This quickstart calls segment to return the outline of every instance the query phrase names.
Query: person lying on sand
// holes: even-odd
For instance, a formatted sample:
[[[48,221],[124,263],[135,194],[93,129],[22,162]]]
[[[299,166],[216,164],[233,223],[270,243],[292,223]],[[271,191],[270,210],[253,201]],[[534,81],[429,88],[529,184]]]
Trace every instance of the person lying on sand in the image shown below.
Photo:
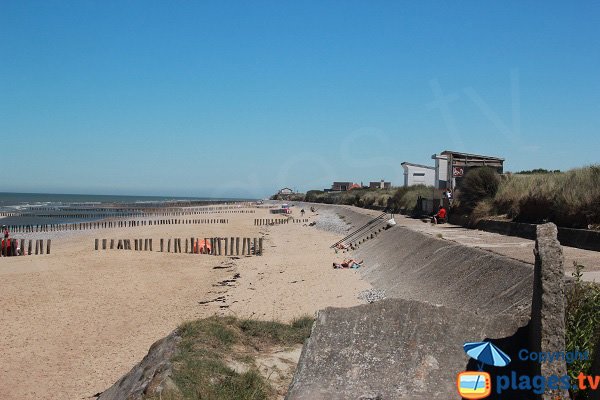
[[[346,260],[346,259],[341,263],[333,263],[333,268],[335,269],[350,268],[358,268],[363,265],[364,260],[358,261],[354,259],[350,259]]]
[[[350,248],[350,246],[342,242],[336,245],[336,248],[339,249],[344,250]]]

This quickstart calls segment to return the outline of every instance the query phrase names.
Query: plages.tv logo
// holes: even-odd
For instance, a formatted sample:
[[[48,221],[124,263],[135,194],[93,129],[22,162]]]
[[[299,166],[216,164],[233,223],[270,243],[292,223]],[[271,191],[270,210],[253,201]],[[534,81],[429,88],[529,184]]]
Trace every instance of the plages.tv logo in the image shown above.
[[[485,364],[499,367],[503,367],[510,364],[511,358],[496,346],[490,342],[468,342],[462,346],[467,355],[477,361],[478,367],[478,371],[465,371],[458,374],[456,383],[459,395],[464,399],[482,399],[488,397],[491,393],[492,389],[491,378],[489,373],[482,371]]]

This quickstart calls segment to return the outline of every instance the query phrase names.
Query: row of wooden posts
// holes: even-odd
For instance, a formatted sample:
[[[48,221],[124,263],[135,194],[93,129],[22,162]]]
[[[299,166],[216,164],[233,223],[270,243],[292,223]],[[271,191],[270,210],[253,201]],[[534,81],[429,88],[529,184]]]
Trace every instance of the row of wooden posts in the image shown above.
[[[185,239],[185,251],[182,250],[182,238],[166,239],[166,252],[178,253],[201,254],[233,256],[246,255],[263,255],[263,238],[248,238],[232,237],[228,238],[216,237],[203,239],[195,238]],[[117,249],[132,250],[131,239],[109,239],[95,239],[95,250],[100,250],[115,249],[115,244]],[[153,251],[153,239],[133,239],[135,251]],[[160,252],[165,252],[165,239],[160,238]]]
[[[85,213],[72,213],[50,214],[44,214],[28,211],[16,213],[0,213],[0,216],[25,217],[52,218],[77,218],[81,219],[88,218],[123,218],[146,217],[175,216],[193,215],[212,214],[242,214],[255,213],[255,210],[231,210],[209,211],[199,211],[163,212],[150,212],[143,210],[139,210],[138,212],[128,213],[119,212],[111,213],[99,213],[95,212]]]
[[[24,233],[35,232],[67,231],[72,230],[83,230],[107,228],[135,227],[142,226],[164,225],[179,224],[229,224],[229,219],[218,218],[220,219],[171,219],[149,220],[137,220],[86,222],[67,224],[53,224],[31,225],[13,225],[7,226],[10,232]]]
[[[284,219],[255,219],[254,221],[254,225],[259,225],[257,226],[266,225],[276,225],[294,223],[307,223],[309,219],[307,219],[282,218]]]
[[[166,206],[160,207],[79,207],[60,208],[54,207],[33,207],[27,208],[24,212],[54,211],[65,210],[76,212],[82,212],[86,213],[91,211],[98,213],[118,213],[133,214],[142,212],[151,214],[152,213],[160,214],[166,212],[178,212],[182,213],[193,212],[221,212],[225,210],[232,210],[237,211],[242,209],[240,208],[255,208],[255,206],[249,203],[241,203],[236,205],[218,206],[181,207]],[[18,212],[13,211],[0,213],[0,216],[17,215],[18,215],[24,211]]]
[[[33,251],[33,239],[28,239],[27,252],[25,249],[26,239],[10,238],[12,239],[2,239],[2,243],[0,255],[4,257],[11,256],[16,256],[33,255],[44,254],[44,239],[35,239],[35,254]],[[51,239],[47,239],[46,244],[46,254],[50,254],[51,248]],[[20,246],[18,245],[20,240]]]

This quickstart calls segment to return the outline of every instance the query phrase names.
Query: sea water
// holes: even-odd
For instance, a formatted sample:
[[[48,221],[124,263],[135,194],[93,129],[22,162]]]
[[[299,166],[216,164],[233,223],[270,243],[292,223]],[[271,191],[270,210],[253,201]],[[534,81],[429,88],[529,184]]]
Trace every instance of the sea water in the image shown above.
[[[15,212],[23,215],[0,218],[0,222],[4,225],[28,225],[70,223],[97,220],[95,209],[108,207],[130,207],[134,208],[146,206],[150,207],[155,206],[159,207],[167,203],[175,203],[191,201],[198,202],[198,201],[215,202],[237,201],[241,199],[217,199],[197,197],[137,196],[109,195],[63,194],[20,193],[0,192],[0,212]],[[58,215],[73,214],[84,215],[84,217],[73,218],[58,217]],[[101,211],[106,215],[111,212]],[[50,216],[57,213],[56,217]],[[85,217],[87,213],[90,217]]]

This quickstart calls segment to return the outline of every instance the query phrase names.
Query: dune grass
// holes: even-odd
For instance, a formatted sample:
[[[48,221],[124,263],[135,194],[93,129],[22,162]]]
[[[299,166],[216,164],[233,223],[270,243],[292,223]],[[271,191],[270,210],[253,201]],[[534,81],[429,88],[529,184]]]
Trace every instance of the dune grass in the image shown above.
[[[387,205],[388,199],[392,197],[396,189],[354,189],[342,192],[330,192],[318,191],[314,190],[306,193],[305,201],[329,204],[334,204],[351,205],[368,208],[373,206],[378,207],[386,207]]]
[[[600,223],[600,164],[587,167],[575,169],[560,173],[514,175],[504,178],[493,201],[498,213],[503,214],[517,221],[536,223],[546,221],[556,222],[558,226],[583,227]]]
[[[306,316],[287,324],[271,321],[243,320],[232,317],[214,317],[184,323],[178,328],[181,336],[177,354],[173,359],[173,374],[172,379],[178,389],[161,395],[161,399],[170,400],[204,399],[215,400],[264,400],[274,398],[275,391],[268,381],[258,370],[253,361],[253,355],[277,346],[290,346],[302,344],[310,334],[314,318]],[[247,365],[246,372],[238,372],[228,365],[231,360]]]
[[[590,225],[600,228],[600,165],[593,165],[564,172],[554,171],[499,175],[491,170],[484,168],[473,170],[466,176],[462,186],[457,191],[452,211],[469,215],[471,222],[491,216],[503,216],[518,222],[538,223],[548,221],[564,227],[586,228]],[[343,192],[308,191],[305,197],[306,201],[319,203],[351,205],[368,208],[386,208],[393,213],[405,210],[409,213],[415,208],[419,196],[429,198],[433,195],[437,198],[441,196],[441,191],[422,185],[387,189],[355,189]]]

